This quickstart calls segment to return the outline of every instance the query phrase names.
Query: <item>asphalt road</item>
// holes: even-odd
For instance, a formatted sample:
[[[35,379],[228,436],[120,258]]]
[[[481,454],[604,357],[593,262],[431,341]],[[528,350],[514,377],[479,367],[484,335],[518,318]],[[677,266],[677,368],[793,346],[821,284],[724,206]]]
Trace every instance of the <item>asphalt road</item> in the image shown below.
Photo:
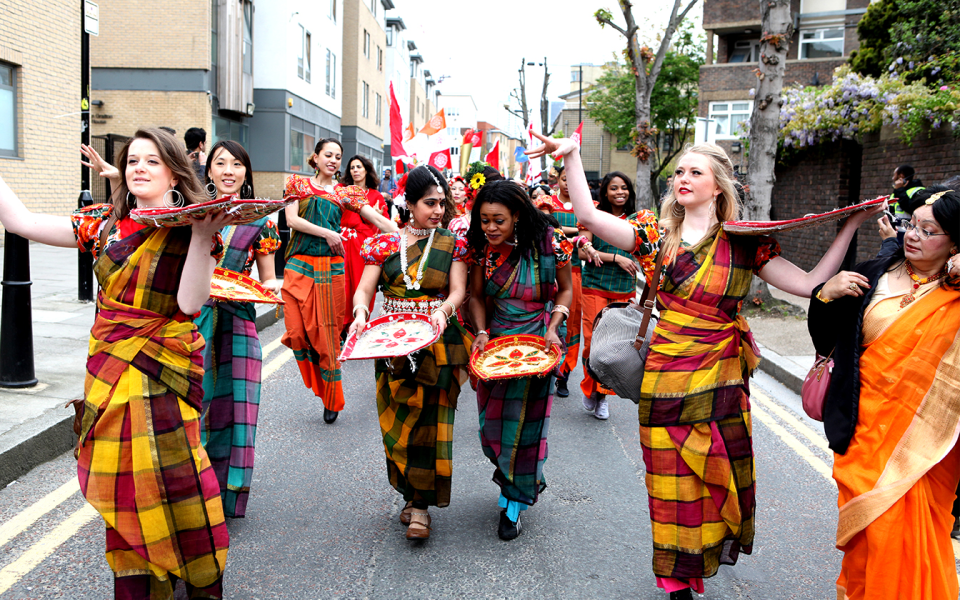
[[[266,355],[253,487],[246,518],[228,521],[231,541],[225,584],[226,598],[248,600],[343,598],[625,598],[662,599],[651,570],[650,531],[635,408],[628,400],[612,399],[610,419],[603,423],[581,409],[578,392],[554,402],[545,474],[548,486],[537,505],[523,514],[523,534],[511,543],[496,538],[498,489],[490,480],[493,468],[480,451],[475,395],[467,386],[461,394],[455,430],[453,495],[450,507],[433,511],[433,534],[427,543],[408,543],[397,517],[403,502],[387,482],[376,411],[372,362],[350,362],[343,367],[347,409],[333,426],[322,423],[322,406],[304,387],[288,350],[278,344],[282,323],[262,332]],[[755,552],[707,581],[705,599],[832,599],[841,556],[835,548],[836,489],[829,477],[831,460],[818,425],[801,414],[799,398],[762,373],[752,380],[758,509]],[[103,524],[76,490],[75,460],[67,454],[38,468],[0,492],[0,599],[112,599],[112,576],[103,554]]]

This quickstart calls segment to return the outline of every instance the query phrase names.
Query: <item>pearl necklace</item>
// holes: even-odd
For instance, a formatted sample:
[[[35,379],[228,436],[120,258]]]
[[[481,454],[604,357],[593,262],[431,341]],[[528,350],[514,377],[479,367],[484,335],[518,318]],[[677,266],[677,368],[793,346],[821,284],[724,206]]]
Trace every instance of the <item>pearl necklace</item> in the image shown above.
[[[423,236],[427,235],[432,231],[427,228],[419,229],[413,227],[408,223],[405,228],[407,230],[413,235],[418,236]]]
[[[921,286],[939,280],[947,274],[945,269],[932,276],[922,279],[917,275],[909,261],[905,261],[906,271],[913,283],[912,288],[908,294],[904,296],[900,303],[900,309],[904,308],[916,300],[915,295]]]
[[[435,228],[431,229],[417,229],[407,225],[401,234],[401,246],[400,250],[401,268],[405,285],[408,290],[420,290],[423,275],[436,230]],[[420,260],[417,271],[416,279],[412,281],[409,276],[408,271],[408,261],[407,256],[408,252],[407,235],[408,230],[414,236],[425,235],[430,231],[426,246]]]

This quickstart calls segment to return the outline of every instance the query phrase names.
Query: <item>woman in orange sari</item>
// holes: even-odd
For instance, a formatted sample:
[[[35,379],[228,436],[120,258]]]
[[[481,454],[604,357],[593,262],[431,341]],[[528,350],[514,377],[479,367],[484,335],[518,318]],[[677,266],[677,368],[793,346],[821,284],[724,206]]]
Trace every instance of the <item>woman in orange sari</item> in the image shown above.
[[[960,346],[960,279],[950,265],[960,246],[960,194],[952,190],[930,188],[918,193],[921,204],[908,224],[903,247],[856,266],[852,272],[841,272],[816,289],[810,306],[809,327],[816,348],[823,356],[833,352],[834,368],[824,408],[825,431],[835,455],[833,474],[839,489],[837,545],[844,553],[837,589],[837,600],[942,599],[958,597],[958,581],[950,533],[954,522],[951,511],[960,475]]]

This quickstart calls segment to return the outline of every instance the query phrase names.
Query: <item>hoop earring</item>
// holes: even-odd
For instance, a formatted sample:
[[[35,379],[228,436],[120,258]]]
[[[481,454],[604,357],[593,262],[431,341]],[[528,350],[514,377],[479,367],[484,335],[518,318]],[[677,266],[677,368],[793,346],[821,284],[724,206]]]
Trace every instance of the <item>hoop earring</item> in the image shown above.
[[[240,190],[240,196],[245,199],[249,199],[253,197],[253,191],[251,186],[244,180]]]
[[[216,198],[218,194],[218,191],[215,184],[211,181],[212,182],[207,183],[205,187],[205,191],[207,196],[212,199]]]
[[[137,208],[137,198],[131,194],[128,190],[126,197],[126,204],[129,209],[133,209]]]
[[[163,196],[163,200],[165,205],[169,208],[180,208],[184,206],[184,200],[183,196],[179,191],[174,188],[170,188]],[[176,199],[173,203],[167,201],[167,194],[172,193],[176,194]]]

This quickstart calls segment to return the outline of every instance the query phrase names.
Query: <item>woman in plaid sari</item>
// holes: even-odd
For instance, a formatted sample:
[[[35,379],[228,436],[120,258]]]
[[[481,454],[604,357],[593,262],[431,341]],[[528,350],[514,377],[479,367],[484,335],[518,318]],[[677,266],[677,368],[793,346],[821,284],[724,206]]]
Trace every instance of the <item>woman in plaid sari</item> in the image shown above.
[[[633,252],[650,280],[656,252],[665,252],[664,271],[657,299],[660,315],[645,366],[639,405],[640,435],[645,465],[654,546],[653,565],[658,585],[674,598],[692,598],[691,589],[703,593],[703,579],[714,575],[720,564],[734,564],[740,553],[751,554],[754,535],[755,489],[748,378],[760,359],[746,320],[739,313],[754,274],[788,293],[809,297],[813,288],[836,272],[857,227],[876,211],[865,211],[850,217],[818,265],[808,274],[779,256],[779,248],[774,239],[726,235],[719,223],[735,218],[739,211],[731,163],[722,149],[712,144],[693,145],[679,159],[672,186],[663,204],[659,223],[649,210],[626,222],[594,208],[575,143],[569,140],[559,142],[538,136],[546,144],[532,152],[532,158],[551,151],[565,156],[569,188],[577,216],[588,229],[619,248]]]
[[[598,314],[611,303],[631,301],[636,295],[638,265],[628,252],[615,247],[599,237],[585,230],[584,237],[592,243],[579,251],[583,260],[582,273],[582,326],[584,375],[580,385],[583,396],[582,405],[587,412],[592,412],[596,418],[603,420],[608,418],[608,405],[606,396],[614,393],[592,378],[587,368],[590,352],[594,322]],[[612,172],[607,174],[601,182],[598,208],[621,219],[629,220],[637,217],[634,211],[636,194],[630,178],[620,172]]]
[[[201,438],[219,482],[225,517],[244,518],[252,478],[254,451],[260,395],[262,353],[256,326],[255,304],[211,299],[204,306],[195,322],[206,342],[204,349],[204,372],[203,425]],[[275,277],[273,254],[279,249],[280,241],[275,224],[265,217],[253,223],[227,227],[222,232],[226,248],[218,266],[250,276],[255,262],[262,285],[275,293],[280,292],[280,283]],[[217,198],[234,193],[246,199],[255,197],[251,163],[247,152],[236,142],[225,140],[217,143],[209,153],[206,168],[207,190],[214,188]]]
[[[172,599],[176,580],[183,579],[191,598],[221,598],[228,539],[217,480],[200,442],[203,342],[192,319],[210,295],[210,280],[222,245],[218,231],[230,219],[213,215],[188,227],[154,228],[137,225],[128,216],[130,209],[203,201],[201,188],[180,142],[162,130],[150,129],[138,131],[119,154],[118,164],[124,172],[113,204],[83,208],[69,218],[30,213],[0,180],[0,220],[8,230],[40,242],[63,247],[79,246],[96,257],[95,270],[101,288],[96,319],[91,333],[81,434],[77,452],[80,486],[86,500],[98,510],[106,523],[106,556],[115,574],[115,597],[126,599]],[[102,171],[105,165],[91,149],[83,148],[95,168]]]
[[[572,245],[528,200],[523,189],[513,181],[497,181],[485,185],[476,198],[468,236],[473,266],[471,273],[470,317],[478,331],[472,352],[481,352],[489,338],[513,334],[530,334],[544,337],[548,343],[564,348],[558,333],[572,298],[570,260]],[[482,449],[495,467],[493,479],[501,489],[499,504],[501,511],[498,535],[505,540],[514,539],[520,532],[519,513],[535,503],[546,485],[542,470],[547,456],[547,432],[553,396],[554,376],[531,377],[491,382],[479,381],[477,392]],[[493,312],[488,312],[486,299],[492,300]]]
[[[472,340],[454,316],[466,293],[465,240],[440,227],[444,214],[452,213],[453,200],[442,174],[432,166],[421,166],[410,171],[401,183],[410,215],[410,222],[401,232],[382,234],[365,240],[361,253],[366,266],[353,301],[354,320],[350,327],[349,335],[362,330],[369,316],[369,305],[379,288],[385,293],[382,313],[413,312],[428,315],[442,336],[438,342],[411,355],[376,361],[377,403],[390,484],[404,497],[406,504],[400,515],[401,522],[409,526],[406,535],[409,540],[429,539],[431,518],[427,506],[449,506],[452,474],[452,434],[458,394],[467,374],[463,368],[468,360],[467,349]]]
[[[339,364],[336,359],[340,352],[340,335],[343,328],[347,303],[344,264],[344,239],[340,232],[343,209],[356,212],[385,231],[395,230],[393,224],[368,205],[364,192],[353,186],[334,190],[335,176],[339,170],[343,148],[335,138],[319,140],[308,163],[318,171],[314,178],[293,175],[286,181],[284,198],[299,200],[285,209],[285,216],[293,232],[287,248],[283,287],[285,333],[282,337],[282,343],[292,349],[304,382],[324,404],[324,422],[332,424],[345,406]]]

